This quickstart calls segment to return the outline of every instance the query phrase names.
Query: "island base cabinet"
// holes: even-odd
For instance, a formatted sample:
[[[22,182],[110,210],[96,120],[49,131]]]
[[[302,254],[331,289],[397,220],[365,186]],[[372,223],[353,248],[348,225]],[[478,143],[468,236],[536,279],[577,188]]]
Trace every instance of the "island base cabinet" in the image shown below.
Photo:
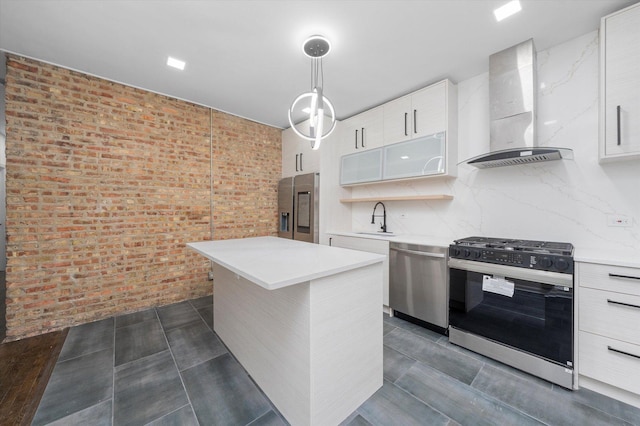
[[[382,386],[383,354],[381,305],[382,301],[382,262],[275,290],[268,290],[251,282],[218,264],[214,264],[214,330],[281,413],[293,425],[326,425],[339,424]]]

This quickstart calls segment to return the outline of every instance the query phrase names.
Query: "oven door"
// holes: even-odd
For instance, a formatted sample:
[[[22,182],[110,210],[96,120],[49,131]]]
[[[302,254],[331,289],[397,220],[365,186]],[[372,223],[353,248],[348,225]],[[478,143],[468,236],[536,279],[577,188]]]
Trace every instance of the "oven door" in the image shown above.
[[[456,259],[449,259],[450,280],[449,323],[453,327],[546,359],[566,367],[573,367],[573,275]]]

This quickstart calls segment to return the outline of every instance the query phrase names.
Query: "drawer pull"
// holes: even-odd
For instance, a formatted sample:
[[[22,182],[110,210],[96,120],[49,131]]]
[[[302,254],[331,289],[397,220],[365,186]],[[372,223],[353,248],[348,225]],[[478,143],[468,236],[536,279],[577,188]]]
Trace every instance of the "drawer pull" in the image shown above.
[[[640,277],[633,276],[621,275],[617,274],[609,273],[609,277],[614,278],[619,278],[628,279],[639,280],[640,282]]]
[[[630,353],[613,348],[611,346],[607,346],[607,349],[610,351],[618,353],[632,357],[640,359],[640,355],[638,355]]]
[[[621,107],[619,104],[616,108],[617,114],[617,145],[620,146],[621,144]]]
[[[636,308],[640,309],[640,306],[638,305],[631,304],[622,302],[615,301],[613,300],[607,299],[607,302],[613,304],[619,305]]]

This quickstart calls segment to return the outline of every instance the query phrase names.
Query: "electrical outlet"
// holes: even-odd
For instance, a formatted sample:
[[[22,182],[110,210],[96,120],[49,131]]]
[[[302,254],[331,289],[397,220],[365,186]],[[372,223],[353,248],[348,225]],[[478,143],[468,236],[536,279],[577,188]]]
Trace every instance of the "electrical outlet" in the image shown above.
[[[208,274],[208,280],[212,280],[214,279],[214,275],[213,271],[209,271]]]
[[[621,215],[609,215],[608,214],[607,219],[608,226],[613,227],[631,227],[632,225],[632,220],[629,216]]]

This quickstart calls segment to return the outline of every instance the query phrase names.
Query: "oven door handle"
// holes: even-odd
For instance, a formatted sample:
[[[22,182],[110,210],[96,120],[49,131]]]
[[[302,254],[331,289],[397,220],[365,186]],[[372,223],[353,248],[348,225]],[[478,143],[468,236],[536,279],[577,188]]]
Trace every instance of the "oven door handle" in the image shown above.
[[[450,268],[490,275],[495,275],[528,281],[552,285],[562,286],[566,287],[573,288],[573,275],[554,272],[515,267],[503,265],[449,258],[448,264]]]

